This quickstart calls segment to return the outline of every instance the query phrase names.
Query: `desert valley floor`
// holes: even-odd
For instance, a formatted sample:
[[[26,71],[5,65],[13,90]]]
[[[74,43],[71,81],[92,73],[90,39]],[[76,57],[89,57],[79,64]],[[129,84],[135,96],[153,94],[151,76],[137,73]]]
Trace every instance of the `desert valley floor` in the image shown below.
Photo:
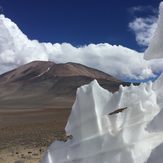
[[[50,108],[52,109],[44,108],[29,110],[7,110],[0,110],[1,119],[0,120],[0,141],[1,139],[0,148],[0,163],[28,163],[32,163],[39,162],[44,152],[49,144],[56,139],[63,140],[65,139],[64,128],[67,119],[70,111],[67,107],[66,109],[60,108]]]

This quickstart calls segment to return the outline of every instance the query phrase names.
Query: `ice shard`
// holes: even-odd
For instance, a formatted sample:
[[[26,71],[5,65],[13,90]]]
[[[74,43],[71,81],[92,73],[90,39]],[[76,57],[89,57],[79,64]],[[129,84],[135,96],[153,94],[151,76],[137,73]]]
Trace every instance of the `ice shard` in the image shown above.
[[[155,92],[152,87],[152,82],[144,83],[137,86],[132,85],[128,87],[120,86],[119,91],[113,94],[99,86],[98,82],[95,80],[88,84],[77,89],[77,96],[65,129],[67,134],[73,137],[65,142],[56,141],[49,147],[41,163],[146,163],[151,154],[152,150],[159,146],[163,141],[163,131],[157,131],[147,130],[148,126],[154,118],[160,112],[160,108],[157,102],[157,97]]]

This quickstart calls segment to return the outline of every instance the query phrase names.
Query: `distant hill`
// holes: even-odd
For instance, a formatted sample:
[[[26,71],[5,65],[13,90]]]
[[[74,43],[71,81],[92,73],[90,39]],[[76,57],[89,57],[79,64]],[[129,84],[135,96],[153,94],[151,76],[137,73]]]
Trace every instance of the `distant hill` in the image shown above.
[[[21,66],[18,68],[8,72],[0,75],[0,109],[9,108],[17,109],[26,108],[46,108],[44,107],[51,108],[70,108],[74,101],[77,88],[84,84],[90,83],[93,79],[97,79],[100,85],[110,91],[114,92],[118,89],[120,84],[127,85],[130,83],[124,83],[107,74],[103,72],[80,64],[74,63],[57,64],[52,62],[40,61],[35,61],[28,64]]]

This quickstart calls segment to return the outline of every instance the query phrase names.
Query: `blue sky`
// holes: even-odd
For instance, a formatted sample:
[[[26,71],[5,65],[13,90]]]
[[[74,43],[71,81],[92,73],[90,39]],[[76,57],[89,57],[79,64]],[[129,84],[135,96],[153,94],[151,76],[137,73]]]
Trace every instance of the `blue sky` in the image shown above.
[[[118,0],[53,0],[0,0],[1,12],[7,17],[8,17],[17,24],[22,31],[31,39],[36,39],[42,42],[48,42],[57,43],[67,42],[72,44],[76,46],[83,45],[91,43],[104,43],[104,42],[112,44],[121,45],[140,51],[144,48],[137,44],[134,33],[128,28],[129,22],[133,21],[135,17],[145,17],[154,14],[153,9],[157,9],[159,5],[160,0],[124,0],[126,1]],[[135,7],[142,7],[142,11],[131,11]]]

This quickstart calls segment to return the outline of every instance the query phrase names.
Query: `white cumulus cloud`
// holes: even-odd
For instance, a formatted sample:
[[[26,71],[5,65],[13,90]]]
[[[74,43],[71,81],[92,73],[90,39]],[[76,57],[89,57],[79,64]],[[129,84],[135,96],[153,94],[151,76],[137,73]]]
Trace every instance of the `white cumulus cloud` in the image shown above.
[[[48,60],[60,63],[71,62],[75,62],[83,64],[91,67],[96,68],[112,75],[119,78],[125,78],[142,79],[149,76],[153,75],[153,72],[149,73],[150,69],[146,63],[143,58],[143,54],[139,54],[139,53],[135,51],[119,45],[119,46],[115,45],[111,45],[107,43],[101,44],[91,44],[84,46],[79,47],[75,47],[68,43],[64,43],[60,44],[58,43],[54,44],[48,43],[41,43],[36,40],[29,40],[27,36],[19,29],[17,25],[3,15],[1,15],[0,18],[0,63],[1,67],[0,72],[2,73],[11,69],[15,68],[19,66],[35,60],[39,60],[48,61]]]
[[[61,43],[63,44],[55,43],[56,44],[48,43],[41,43],[36,40],[31,40],[20,30],[16,24],[9,19],[4,16],[5,15],[0,15],[0,72],[1,74],[12,69],[24,64],[37,60],[48,61],[53,61],[57,63],[74,62],[80,63],[103,71],[116,77],[122,79],[127,79],[125,78],[132,79],[141,80],[146,79],[150,77],[155,77],[156,67],[161,70],[160,66],[162,65],[163,61],[145,60],[143,53],[140,53],[128,48],[124,47],[120,45],[113,45],[106,43],[84,45],[86,46],[75,47],[68,43]],[[136,30],[140,27],[147,29],[146,25],[142,24],[142,20],[139,20],[133,28]],[[149,22],[154,20],[145,20]],[[155,65],[159,62],[158,66]]]
[[[153,36],[157,26],[157,20],[158,10],[152,6],[148,5],[146,6],[136,6],[129,8],[129,11],[132,16],[134,16],[134,20],[133,20],[129,23],[129,27],[131,31],[135,34],[136,40],[138,44],[139,45],[143,47],[147,47],[148,46],[150,41]],[[139,16],[142,15],[143,15],[143,17]]]
[[[148,46],[149,43],[153,36],[157,26],[157,18],[153,16],[152,17],[142,18],[138,17],[140,18],[136,18],[131,22],[129,23],[129,27],[135,34],[137,43],[141,46]]]

